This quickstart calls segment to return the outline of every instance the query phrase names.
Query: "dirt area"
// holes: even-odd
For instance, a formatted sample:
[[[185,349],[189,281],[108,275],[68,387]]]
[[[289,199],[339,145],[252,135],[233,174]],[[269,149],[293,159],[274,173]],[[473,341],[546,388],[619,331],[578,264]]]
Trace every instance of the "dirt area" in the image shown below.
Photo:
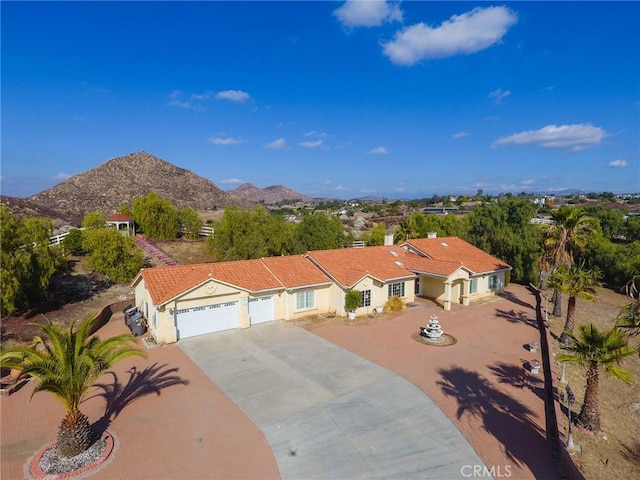
[[[196,240],[177,239],[173,240],[165,240],[161,241],[157,240],[153,241],[156,246],[166,254],[181,264],[193,264],[214,262],[215,258],[205,249],[205,240]]]
[[[633,384],[628,386],[620,380],[609,378],[601,371],[599,390],[599,403],[604,436],[590,435],[573,426],[574,442],[582,447],[582,453],[574,453],[573,458],[576,464],[588,479],[612,478],[621,479],[638,478],[640,470],[640,359],[637,355],[625,360],[621,367],[633,372]],[[594,323],[599,329],[609,328],[613,325],[621,307],[629,303],[632,299],[608,289],[601,288],[594,304],[581,299],[577,299],[576,324]],[[567,363],[565,368],[566,378],[576,398],[572,408],[572,415],[577,415],[582,405],[585,387],[585,370],[576,365]],[[565,317],[557,318],[549,317],[550,332],[556,338],[560,335],[564,326]],[[558,341],[554,339],[554,350],[556,354],[561,353]],[[566,394],[566,386],[558,382],[559,391]],[[563,315],[566,315],[566,296],[563,298]],[[556,367],[559,374],[562,368]],[[565,417],[565,429],[568,422]]]

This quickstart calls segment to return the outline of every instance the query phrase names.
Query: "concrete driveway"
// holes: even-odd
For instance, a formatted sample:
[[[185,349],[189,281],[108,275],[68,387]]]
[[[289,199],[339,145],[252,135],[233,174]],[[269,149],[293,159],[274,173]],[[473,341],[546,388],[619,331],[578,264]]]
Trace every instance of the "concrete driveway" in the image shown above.
[[[256,326],[246,330],[235,330],[181,340],[178,345],[202,370],[262,431],[271,447],[283,479],[318,478],[464,478],[463,472],[484,464],[462,435],[431,399],[412,384],[398,375],[296,326],[275,322]]]

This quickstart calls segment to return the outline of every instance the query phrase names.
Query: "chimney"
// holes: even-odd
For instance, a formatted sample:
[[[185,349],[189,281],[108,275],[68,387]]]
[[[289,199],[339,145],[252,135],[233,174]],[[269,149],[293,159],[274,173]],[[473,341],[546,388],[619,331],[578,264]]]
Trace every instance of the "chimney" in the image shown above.
[[[432,231],[427,233],[427,238],[437,238],[437,232]]]
[[[386,246],[393,245],[393,237],[394,237],[393,233],[388,233],[386,232],[384,236],[384,245]]]

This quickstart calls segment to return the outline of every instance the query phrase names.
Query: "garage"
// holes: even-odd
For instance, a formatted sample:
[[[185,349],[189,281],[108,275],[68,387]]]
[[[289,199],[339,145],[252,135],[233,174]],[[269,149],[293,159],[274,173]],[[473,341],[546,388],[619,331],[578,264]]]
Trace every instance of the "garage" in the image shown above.
[[[239,328],[238,302],[236,301],[192,308],[176,310],[176,323],[178,334],[178,339],[186,338],[230,329]]]
[[[273,296],[268,297],[249,298],[249,314],[251,321],[251,325],[274,321],[274,311]]]

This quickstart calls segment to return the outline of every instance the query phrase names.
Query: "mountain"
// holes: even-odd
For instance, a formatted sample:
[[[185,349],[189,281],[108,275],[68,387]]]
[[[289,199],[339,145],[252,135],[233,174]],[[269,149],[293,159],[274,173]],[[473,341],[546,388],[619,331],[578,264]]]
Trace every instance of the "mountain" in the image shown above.
[[[55,227],[70,223],[75,223],[75,217],[40,204],[35,203],[23,198],[13,197],[2,195],[0,197],[0,203],[5,206],[10,210],[18,217],[22,218],[29,217],[46,217],[52,219]]]
[[[262,189],[250,183],[245,183],[240,185],[235,189],[227,192],[237,197],[256,203],[261,202],[268,205],[271,205],[283,202],[292,202],[313,203],[314,199],[281,185],[269,186]]]
[[[95,168],[76,175],[53,187],[28,198],[28,202],[60,212],[71,218],[74,224],[79,224],[86,213],[99,210],[109,216],[124,204],[132,205],[133,200],[153,191],[163,198],[171,199],[177,208],[188,206],[198,210],[235,205],[247,208],[252,203],[244,199],[238,198],[222,190],[209,180],[145,152],[138,152],[109,160]]]

